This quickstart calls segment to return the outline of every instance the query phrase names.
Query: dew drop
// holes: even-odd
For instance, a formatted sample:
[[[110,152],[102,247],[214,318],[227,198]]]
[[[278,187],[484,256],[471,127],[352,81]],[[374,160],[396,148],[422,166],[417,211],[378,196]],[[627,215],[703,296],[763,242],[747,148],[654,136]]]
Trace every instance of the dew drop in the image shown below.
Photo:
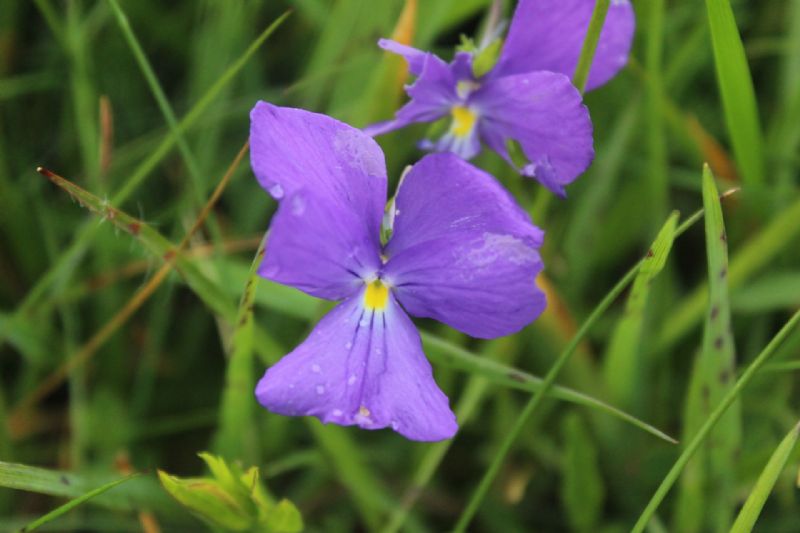
[[[316,393],[319,395],[321,395],[325,393],[325,387],[322,385],[317,385],[316,388]]]
[[[269,187],[269,193],[276,199],[280,199],[284,196],[284,192],[283,187],[279,184],[275,184]]]
[[[319,365],[317,364],[313,364],[311,367],[312,372],[316,373],[320,373],[321,369]]]
[[[336,417],[340,417],[344,414],[343,413],[340,409],[335,409],[332,411],[332,415]]]
[[[397,431],[399,427],[399,422],[395,420],[392,420],[390,424],[392,429],[392,430]]]
[[[353,343],[348,341],[345,345],[345,348],[349,350],[350,349],[353,347]]]
[[[348,385],[352,385],[356,383],[357,379],[355,375],[351,375],[348,380],[347,383]]]
[[[369,322],[365,319],[363,319],[359,322],[359,326],[364,327],[368,326]]]
[[[297,195],[292,198],[291,205],[291,211],[293,215],[297,216],[301,216],[305,211],[306,207],[306,203],[305,199],[301,196]]]

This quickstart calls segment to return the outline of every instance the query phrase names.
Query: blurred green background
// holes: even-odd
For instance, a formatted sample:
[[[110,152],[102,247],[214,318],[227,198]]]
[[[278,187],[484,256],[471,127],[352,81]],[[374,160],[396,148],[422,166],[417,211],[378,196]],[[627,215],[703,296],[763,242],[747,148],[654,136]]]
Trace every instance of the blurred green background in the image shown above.
[[[544,376],[573,339],[581,341],[556,381],[564,387],[526,422],[470,526],[469,531],[627,531],[713,407],[800,305],[800,0],[732,1],[737,27],[730,24],[727,0],[636,0],[637,32],[630,64],[613,82],[585,97],[594,121],[596,160],[562,200],[517,176],[493,154],[475,161],[503,182],[547,232],[544,254],[549,307],[545,315],[513,338],[477,342],[434,322],[419,321],[437,379],[459,416],[462,428],[452,443],[412,443],[389,431],[369,432],[274,416],[257,406],[251,390],[266,366],[298,344],[329,305],[262,280],[251,292],[249,269],[275,204],[254,180],[246,160],[231,166],[248,137],[250,109],[258,99],[323,112],[358,126],[389,117],[403,101],[404,63],[379,51],[377,38],[393,36],[449,58],[461,34],[479,35],[487,17],[489,0],[191,0],[0,0],[0,422],[0,531],[13,531],[70,499],[132,471],[146,472],[41,527],[57,531],[198,531],[205,526],[161,489],[153,470],[184,476],[204,473],[197,453],[208,449],[246,467],[257,465],[272,497],[292,500],[310,531],[446,531],[454,525],[537,385],[532,376]],[[649,531],[727,531],[778,444],[797,422],[800,335],[793,334],[743,390],[651,520]],[[741,187],[722,201],[730,261],[721,283],[713,267],[725,265],[724,246],[707,246],[703,227],[720,229],[721,219],[699,220],[676,240],[661,236],[665,268],[622,292],[578,340],[575,333],[610,290],[646,253],[672,210],[680,211],[682,221],[702,207],[702,163],[708,162],[721,192]],[[765,492],[770,492],[757,531],[798,532],[797,458],[792,441]],[[422,154],[414,147],[425,125],[382,137],[391,182]],[[574,391],[611,404],[679,440],[676,446],[625,422]],[[717,355],[704,317],[729,310],[732,328],[722,327],[727,348]],[[41,164],[83,189],[58,188],[35,171]],[[209,216],[199,214],[230,166],[229,181]],[[712,292],[721,309],[707,303],[709,278]],[[500,2],[509,17],[515,1]],[[199,215],[205,225],[190,232]]]

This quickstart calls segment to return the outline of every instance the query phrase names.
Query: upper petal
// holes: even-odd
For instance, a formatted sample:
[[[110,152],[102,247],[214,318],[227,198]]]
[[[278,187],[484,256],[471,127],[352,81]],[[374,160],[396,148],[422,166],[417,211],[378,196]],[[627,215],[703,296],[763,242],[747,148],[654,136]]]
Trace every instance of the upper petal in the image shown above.
[[[430,122],[448,114],[452,106],[459,102],[457,87],[459,81],[471,75],[470,58],[469,54],[458,54],[450,65],[434,54],[417,50],[389,40],[380,40],[379,45],[389,51],[400,54],[408,60],[410,72],[418,77],[414,83],[405,87],[410,99],[396,114],[395,119],[367,126],[364,130],[367,134],[375,136],[384,134],[417,122]]]
[[[361,282],[359,278],[370,275],[380,267],[380,227],[386,199],[387,180],[383,153],[373,139],[358,130],[327,116],[298,109],[278,107],[259,101],[251,112],[251,165],[260,184],[281,203],[273,219],[264,259],[259,274],[277,282],[293,286],[315,296],[331,299],[339,299],[355,292]]]
[[[419,335],[408,317],[389,294],[382,309],[368,309],[363,290],[340,304],[324,317],[305,341],[293,351],[267,370],[256,389],[256,395],[260,403],[273,412],[289,416],[308,415],[315,416],[325,423],[359,426],[366,429],[391,428],[409,439],[424,441],[435,441],[452,437],[457,429],[455,417],[449,407],[448,400],[435,383],[430,365],[423,354]]]
[[[512,158],[508,154],[506,143],[510,139],[518,142],[529,164],[519,169],[524,175],[535,178],[557,194],[564,195],[564,186],[571,182],[588,167],[594,157],[591,118],[580,94],[567,77],[557,73],[541,71],[487,80],[473,96],[474,105],[478,108],[481,116],[479,124],[481,136],[489,146],[513,164]]]
[[[411,169],[404,179],[396,197],[393,235],[385,251],[389,261],[384,268],[384,277],[393,287],[399,301],[411,315],[434,318],[475,337],[488,338],[506,335],[519,330],[537,317],[545,308],[545,296],[535,283],[536,275],[542,270],[542,263],[538,252],[544,233],[532,224],[527,215],[494,178],[451,154],[432,154],[425,157]]]
[[[501,76],[544,70],[559,72],[571,77],[574,73],[595,4],[595,0],[519,0],[501,55],[492,75]],[[586,89],[590,90],[605,84],[626,64],[631,47],[635,28],[635,20],[633,8],[629,0],[612,0],[597,47]]]

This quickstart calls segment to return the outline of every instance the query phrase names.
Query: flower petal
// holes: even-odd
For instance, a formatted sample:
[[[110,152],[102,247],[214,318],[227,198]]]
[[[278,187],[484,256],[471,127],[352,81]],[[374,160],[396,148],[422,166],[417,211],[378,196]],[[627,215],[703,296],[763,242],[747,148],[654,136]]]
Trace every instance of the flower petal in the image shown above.
[[[430,366],[422,351],[420,338],[412,322],[389,294],[383,310],[370,310],[365,305],[365,294],[363,290],[340,304],[324,317],[307,339],[293,351],[267,370],[255,389],[260,404],[275,413],[290,416],[308,415],[318,417],[322,422],[343,425],[357,425],[366,429],[391,428],[411,440],[433,441],[451,438],[457,430],[456,418],[448,406],[448,400],[435,383]]]
[[[595,4],[595,0],[520,0],[512,19],[510,29],[499,60],[491,75],[497,77],[543,70],[559,72],[571,77],[574,73]],[[635,28],[635,20],[633,8],[629,0],[612,0],[600,38],[588,80],[587,91],[607,83],[627,63]]]
[[[471,77],[471,54],[458,53],[450,65],[434,54],[417,50],[389,40],[380,40],[379,45],[389,51],[400,54],[408,60],[410,72],[419,77],[412,85],[406,86],[406,91],[411,100],[398,110],[394,119],[364,127],[365,133],[372,136],[381,135],[417,122],[432,122],[448,114],[451,108],[459,102],[457,91],[458,82]]]
[[[259,271],[262,276],[322,298],[340,299],[355,292],[361,284],[360,277],[366,277],[380,269],[380,227],[386,199],[387,180],[383,153],[373,139],[358,130],[327,116],[296,109],[279,107],[260,101],[251,112],[251,164],[259,182],[281,205],[273,218],[264,260]]]
[[[593,159],[592,125],[588,110],[582,102],[581,96],[565,75],[542,71],[493,79],[486,82],[473,96],[474,105],[481,111],[480,134],[486,143],[510,162],[514,163],[508,153],[506,142],[510,139],[518,142],[525,156],[531,163],[518,170],[524,175],[535,178],[557,194],[564,195],[564,186],[571,182],[587,168]]]
[[[527,215],[493,177],[450,154],[432,154],[425,157],[411,169],[404,179],[396,197],[393,235],[385,251],[388,261],[384,269],[384,279],[392,286],[399,301],[411,315],[434,318],[475,337],[490,338],[509,334],[519,330],[537,317],[545,308],[545,296],[535,283],[535,277],[543,267],[538,251],[543,239],[543,232],[532,224]]]

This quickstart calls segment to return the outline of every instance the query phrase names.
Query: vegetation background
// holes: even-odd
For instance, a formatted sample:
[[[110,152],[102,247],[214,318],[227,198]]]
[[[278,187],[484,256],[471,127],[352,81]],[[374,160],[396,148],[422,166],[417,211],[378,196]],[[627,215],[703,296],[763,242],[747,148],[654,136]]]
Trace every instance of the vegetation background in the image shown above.
[[[437,378],[459,415],[462,429],[452,443],[412,443],[389,431],[369,432],[274,416],[256,405],[251,389],[265,367],[300,342],[327,304],[248,275],[275,204],[254,181],[246,159],[235,163],[249,132],[248,112],[258,99],[324,112],[358,126],[387,117],[404,101],[405,63],[378,50],[376,39],[391,36],[449,57],[461,34],[480,35],[490,0],[193,0],[0,0],[0,461],[0,531],[15,531],[67,501],[134,471],[146,472],[41,525],[44,531],[197,531],[203,524],[162,489],[153,470],[202,476],[204,464],[196,455],[205,449],[259,470],[271,494],[295,502],[308,531],[444,531],[475,510],[469,531],[627,531],[637,520],[650,531],[728,531],[743,504],[754,520],[766,498],[757,531],[799,532],[797,428],[800,335],[793,333],[800,301],[800,0],[636,0],[637,32],[630,64],[612,83],[586,96],[595,128],[596,161],[561,200],[516,175],[492,154],[476,162],[497,175],[547,232],[544,252],[549,308],[543,317],[514,337],[479,343],[436,323],[420,322]],[[415,158],[423,126],[382,137],[392,183]],[[703,162],[708,162],[721,192],[740,187],[718,206],[711,179],[701,180]],[[560,384],[527,416],[544,375]],[[707,214],[673,241],[676,226],[705,205]],[[641,515],[660,484],[665,503]],[[202,210],[220,182],[225,187],[209,215]],[[39,164],[65,177],[49,181],[35,172]],[[623,420],[598,400],[611,404],[641,421]],[[730,406],[723,416],[713,409],[724,397]],[[670,444],[653,427],[681,441]],[[514,1],[500,5],[510,16]],[[484,478],[487,494],[475,493]]]

